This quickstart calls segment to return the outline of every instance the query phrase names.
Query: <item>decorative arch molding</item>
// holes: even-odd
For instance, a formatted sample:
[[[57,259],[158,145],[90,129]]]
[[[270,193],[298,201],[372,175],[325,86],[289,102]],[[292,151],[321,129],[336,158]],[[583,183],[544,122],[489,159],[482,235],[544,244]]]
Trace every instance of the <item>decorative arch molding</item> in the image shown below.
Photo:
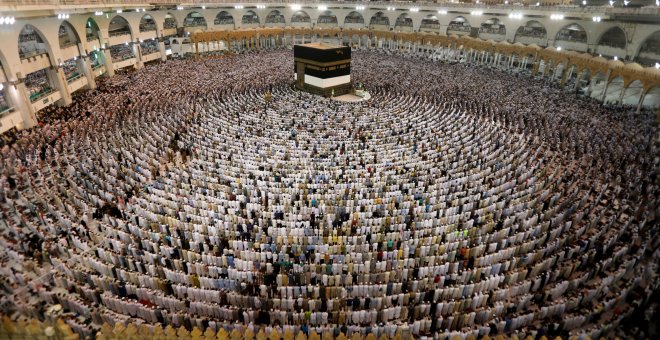
[[[60,49],[71,46],[73,44],[77,45],[82,42],[80,35],[76,29],[74,25],[67,20],[63,20],[60,25],[58,32],[58,39],[59,45],[58,45]],[[62,28],[68,31],[62,34]],[[69,32],[73,35],[73,37],[70,36]]]
[[[202,32],[193,34],[191,40],[194,44],[215,41],[228,41],[245,39],[254,41],[260,37],[275,37],[282,38],[286,36],[307,35],[315,34],[324,36],[351,37],[355,35],[368,35],[370,39],[388,40],[454,48],[467,51],[474,50],[505,55],[530,56],[530,60],[533,64],[533,72],[538,71],[538,66],[540,62],[565,65],[564,72],[573,67],[578,74],[584,70],[588,70],[592,76],[600,73],[608,75],[608,82],[618,77],[622,78],[626,87],[635,80],[642,82],[645,93],[655,86],[660,86],[660,73],[637,65],[626,65],[621,62],[615,63],[600,57],[595,57],[589,54],[570,51],[558,51],[553,48],[543,49],[536,45],[511,44],[504,42],[485,41],[480,39],[466,36],[445,36],[434,34],[370,30],[327,28],[323,29],[299,28],[267,28],[246,30]]]
[[[129,30],[131,37],[131,38],[136,37],[139,32],[139,29],[136,33],[136,30],[132,26],[129,20],[123,16],[119,14],[116,14],[109,18],[107,25],[108,35],[108,36],[112,36],[110,34],[110,29],[112,24],[114,20],[123,20],[126,24]]]
[[[350,11],[343,19],[343,25],[350,24],[356,25],[360,25],[364,26],[366,21],[364,17],[360,12],[356,11]]]
[[[22,59],[21,54],[25,55],[25,51],[21,51],[21,44],[20,40],[24,30],[28,28],[32,29],[34,33],[43,44],[43,49],[48,55],[52,66],[56,64],[56,57],[55,52],[57,51],[59,55],[59,44],[57,49],[53,49],[53,44],[57,42],[57,36],[58,32],[56,30],[49,32],[41,29],[41,25],[29,23],[22,26],[18,33],[14,42],[15,46],[17,47],[16,51],[18,54],[18,59]],[[49,34],[43,33],[48,32]],[[59,25],[56,26],[59,28]]]

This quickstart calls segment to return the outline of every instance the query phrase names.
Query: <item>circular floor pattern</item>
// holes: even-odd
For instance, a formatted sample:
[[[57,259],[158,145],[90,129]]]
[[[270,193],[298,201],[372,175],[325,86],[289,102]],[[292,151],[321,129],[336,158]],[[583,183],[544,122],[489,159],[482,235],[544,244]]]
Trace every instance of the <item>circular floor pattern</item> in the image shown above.
[[[580,157],[582,148],[563,149],[563,144],[549,144],[558,134],[537,130],[538,136],[522,132],[523,117],[516,120],[474,101],[430,95],[432,88],[414,91],[412,81],[406,91],[391,85],[373,86],[369,102],[343,103],[306,94],[277,82],[272,88],[272,103],[264,102],[265,87],[196,99],[192,116],[177,107],[169,115],[136,121],[137,127],[122,123],[114,132],[99,132],[103,144],[117,147],[112,153],[93,144],[83,130],[72,134],[90,146],[80,149],[64,144],[69,163],[58,169],[43,166],[59,183],[54,191],[38,190],[37,206],[53,221],[74,231],[59,248],[64,255],[53,257],[53,289],[38,296],[49,304],[59,303],[82,318],[95,323],[128,321],[217,328],[238,324],[278,324],[295,331],[304,324],[319,331],[337,329],[346,332],[379,332],[390,336],[402,328],[416,336],[436,333],[485,335],[537,328],[550,335],[597,334],[616,316],[612,311],[630,291],[645,286],[652,273],[639,232],[648,230],[635,207],[637,196],[627,196],[629,188],[603,183],[605,176]],[[356,76],[376,85],[380,76],[369,78],[364,65],[405,68],[411,75],[449,72],[472,77],[479,72],[456,65],[452,66],[366,53],[355,53]],[[90,207],[107,207],[117,189],[130,195],[114,207],[91,214]],[[527,118],[537,121],[554,119],[546,112]],[[278,79],[277,63],[272,63],[271,79]],[[622,135],[621,145],[628,145],[632,137]],[[128,142],[111,144],[114,137]],[[603,146],[590,148],[596,155]]]

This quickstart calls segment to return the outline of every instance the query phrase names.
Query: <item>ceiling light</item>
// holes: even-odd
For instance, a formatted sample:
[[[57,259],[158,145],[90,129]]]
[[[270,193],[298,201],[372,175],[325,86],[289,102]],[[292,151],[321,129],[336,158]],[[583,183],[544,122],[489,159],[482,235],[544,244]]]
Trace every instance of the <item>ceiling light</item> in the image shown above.
[[[293,4],[295,5],[291,5],[291,9],[295,11],[300,10],[301,10],[302,6],[301,8],[301,5]]]
[[[439,15],[440,14],[444,14],[442,15],[447,14],[447,11],[445,10],[438,10]]]
[[[318,10],[323,11],[327,10],[327,6],[325,5],[319,5],[318,8]]]
[[[409,9],[411,10],[409,11],[414,12],[419,12],[419,8],[415,7],[413,7]]]

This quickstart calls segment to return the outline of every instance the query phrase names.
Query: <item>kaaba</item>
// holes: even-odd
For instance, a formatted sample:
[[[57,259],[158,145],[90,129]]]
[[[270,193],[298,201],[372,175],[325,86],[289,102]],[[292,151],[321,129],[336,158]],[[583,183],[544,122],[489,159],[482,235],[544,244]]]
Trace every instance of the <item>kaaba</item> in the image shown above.
[[[351,54],[351,47],[346,47],[322,43],[308,43],[310,44],[294,45],[294,66],[296,81],[296,87],[301,90],[327,97],[334,95],[337,96],[349,93],[352,91],[350,74]]]

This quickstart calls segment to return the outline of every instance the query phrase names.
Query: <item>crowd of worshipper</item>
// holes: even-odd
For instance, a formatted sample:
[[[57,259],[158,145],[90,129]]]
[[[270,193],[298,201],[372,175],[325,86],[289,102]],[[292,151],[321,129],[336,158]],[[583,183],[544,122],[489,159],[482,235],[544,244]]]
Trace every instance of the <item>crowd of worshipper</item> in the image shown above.
[[[141,50],[141,54],[144,55],[148,55],[154,53],[156,53],[160,51],[159,43],[157,39],[149,39],[151,40],[147,40],[140,43]]]
[[[130,58],[134,58],[135,56],[133,49],[133,46],[126,44],[118,44],[109,47],[111,56],[113,62],[119,62]]]
[[[29,96],[30,101],[33,101],[52,91],[52,88],[49,81],[48,74],[46,69],[41,69],[41,70],[33,72],[27,75],[24,82]]]
[[[64,306],[60,317],[81,335],[92,336],[104,322],[197,328],[307,332],[393,336],[399,330],[416,337],[446,338],[523,333],[539,336],[606,336],[620,332],[641,312],[648,311],[649,299],[658,288],[658,188],[653,171],[653,113],[628,107],[608,107],[569,95],[543,81],[473,65],[433,62],[428,55],[398,55],[385,51],[354,51],[351,77],[373,94],[370,101],[345,104],[292,89],[291,50],[274,50],[210,59],[169,61],[100,81],[98,88],[76,98],[71,106],[51,109],[54,117],[34,129],[16,132],[2,141],[0,172],[1,307],[11,318],[44,317],[52,305]],[[635,335],[646,336],[646,329],[636,328]]]

